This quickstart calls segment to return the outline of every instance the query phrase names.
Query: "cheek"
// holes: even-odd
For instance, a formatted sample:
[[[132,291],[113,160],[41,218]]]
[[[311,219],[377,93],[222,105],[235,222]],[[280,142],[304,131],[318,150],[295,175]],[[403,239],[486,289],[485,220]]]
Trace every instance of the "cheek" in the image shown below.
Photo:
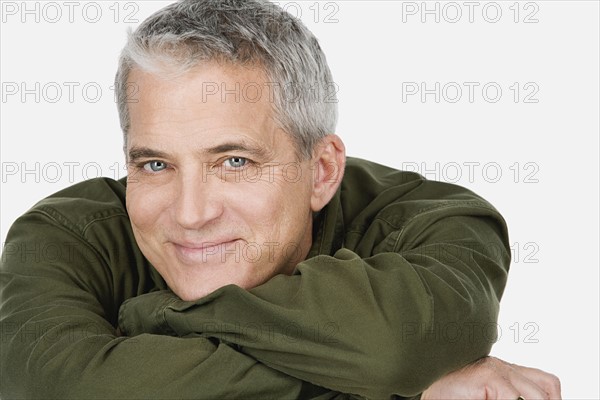
[[[294,232],[301,231],[306,222],[307,215],[310,215],[310,195],[304,183],[300,182],[293,183],[282,181],[266,182],[246,183],[243,187],[240,185],[237,197],[244,200],[236,202],[236,213],[241,216],[257,235],[263,236],[263,240],[295,240],[290,236],[295,236]]]
[[[249,182],[236,184],[228,190],[227,198],[224,202],[224,207],[227,208],[227,213],[235,216],[234,219],[241,219],[256,234],[264,229],[263,226],[269,226],[272,215],[278,208],[278,201],[268,186],[260,183],[254,183]]]
[[[282,200],[284,205],[278,222],[286,229],[281,233],[286,236],[281,239],[299,244],[303,240],[306,230],[308,222],[312,217],[312,213],[310,207],[310,194],[303,185],[298,184],[296,185],[292,184],[287,190]]]
[[[126,202],[126,206],[131,222],[135,229],[142,232],[151,230],[157,224],[168,207],[169,200],[165,193],[169,192],[164,187],[159,192],[156,189],[142,183],[135,183],[127,185]]]

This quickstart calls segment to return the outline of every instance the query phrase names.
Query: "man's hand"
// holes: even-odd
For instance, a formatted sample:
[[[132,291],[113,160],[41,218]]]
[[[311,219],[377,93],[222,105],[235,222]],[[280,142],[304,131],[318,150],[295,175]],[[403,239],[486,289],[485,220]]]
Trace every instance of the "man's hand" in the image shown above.
[[[483,399],[490,400],[494,399],[515,400],[522,398],[526,400],[541,399],[561,399],[560,381],[556,376],[537,369],[511,364],[494,357],[485,357],[461,369],[448,374],[431,385],[421,396],[422,400],[444,399],[479,400]]]

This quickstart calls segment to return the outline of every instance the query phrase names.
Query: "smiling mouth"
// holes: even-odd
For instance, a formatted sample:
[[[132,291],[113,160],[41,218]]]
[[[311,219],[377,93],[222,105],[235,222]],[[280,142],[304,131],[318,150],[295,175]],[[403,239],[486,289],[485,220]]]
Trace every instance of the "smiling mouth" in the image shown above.
[[[188,264],[195,264],[205,262],[219,254],[224,255],[223,250],[233,245],[235,246],[240,239],[233,239],[231,240],[226,240],[218,242],[185,243],[171,242],[173,246],[176,257],[182,262]]]

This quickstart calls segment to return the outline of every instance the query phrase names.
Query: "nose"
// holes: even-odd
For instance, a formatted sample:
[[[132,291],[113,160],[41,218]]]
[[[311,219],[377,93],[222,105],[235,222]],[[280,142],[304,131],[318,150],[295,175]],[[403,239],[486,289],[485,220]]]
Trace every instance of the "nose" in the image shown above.
[[[190,173],[180,176],[178,183],[179,188],[178,192],[179,196],[175,201],[174,208],[174,217],[177,224],[181,227],[187,230],[197,230],[219,217],[224,211],[222,199],[218,192],[219,188],[212,184],[211,180],[207,179],[202,179],[202,174]]]

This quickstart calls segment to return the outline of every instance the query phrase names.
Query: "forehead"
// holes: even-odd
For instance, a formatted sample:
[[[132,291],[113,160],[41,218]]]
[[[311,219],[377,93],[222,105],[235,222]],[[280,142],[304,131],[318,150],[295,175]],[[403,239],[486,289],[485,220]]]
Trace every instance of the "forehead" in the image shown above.
[[[279,126],[274,117],[273,97],[273,85],[269,82],[263,69],[257,66],[239,66],[226,63],[209,62],[201,64],[186,72],[176,74],[167,69],[161,72],[147,72],[137,68],[131,71],[128,78],[128,88],[133,100],[129,102],[130,125],[128,143],[147,144],[148,141],[187,139],[190,143],[212,141],[211,145],[221,137],[228,137],[230,141],[235,135],[273,147],[280,145],[286,145],[289,140],[281,140],[283,136],[288,136]]]
[[[264,71],[257,66],[239,66],[228,63],[207,62],[198,65],[182,73],[170,67],[158,67],[151,72],[136,68],[132,69],[128,77],[127,84],[129,105],[132,109],[137,105],[155,110],[163,108],[174,110],[179,109],[183,111],[191,107],[210,109],[214,112],[220,110],[225,111],[230,110],[241,112],[246,110],[263,114],[271,114],[273,105],[272,84],[267,81]]]

